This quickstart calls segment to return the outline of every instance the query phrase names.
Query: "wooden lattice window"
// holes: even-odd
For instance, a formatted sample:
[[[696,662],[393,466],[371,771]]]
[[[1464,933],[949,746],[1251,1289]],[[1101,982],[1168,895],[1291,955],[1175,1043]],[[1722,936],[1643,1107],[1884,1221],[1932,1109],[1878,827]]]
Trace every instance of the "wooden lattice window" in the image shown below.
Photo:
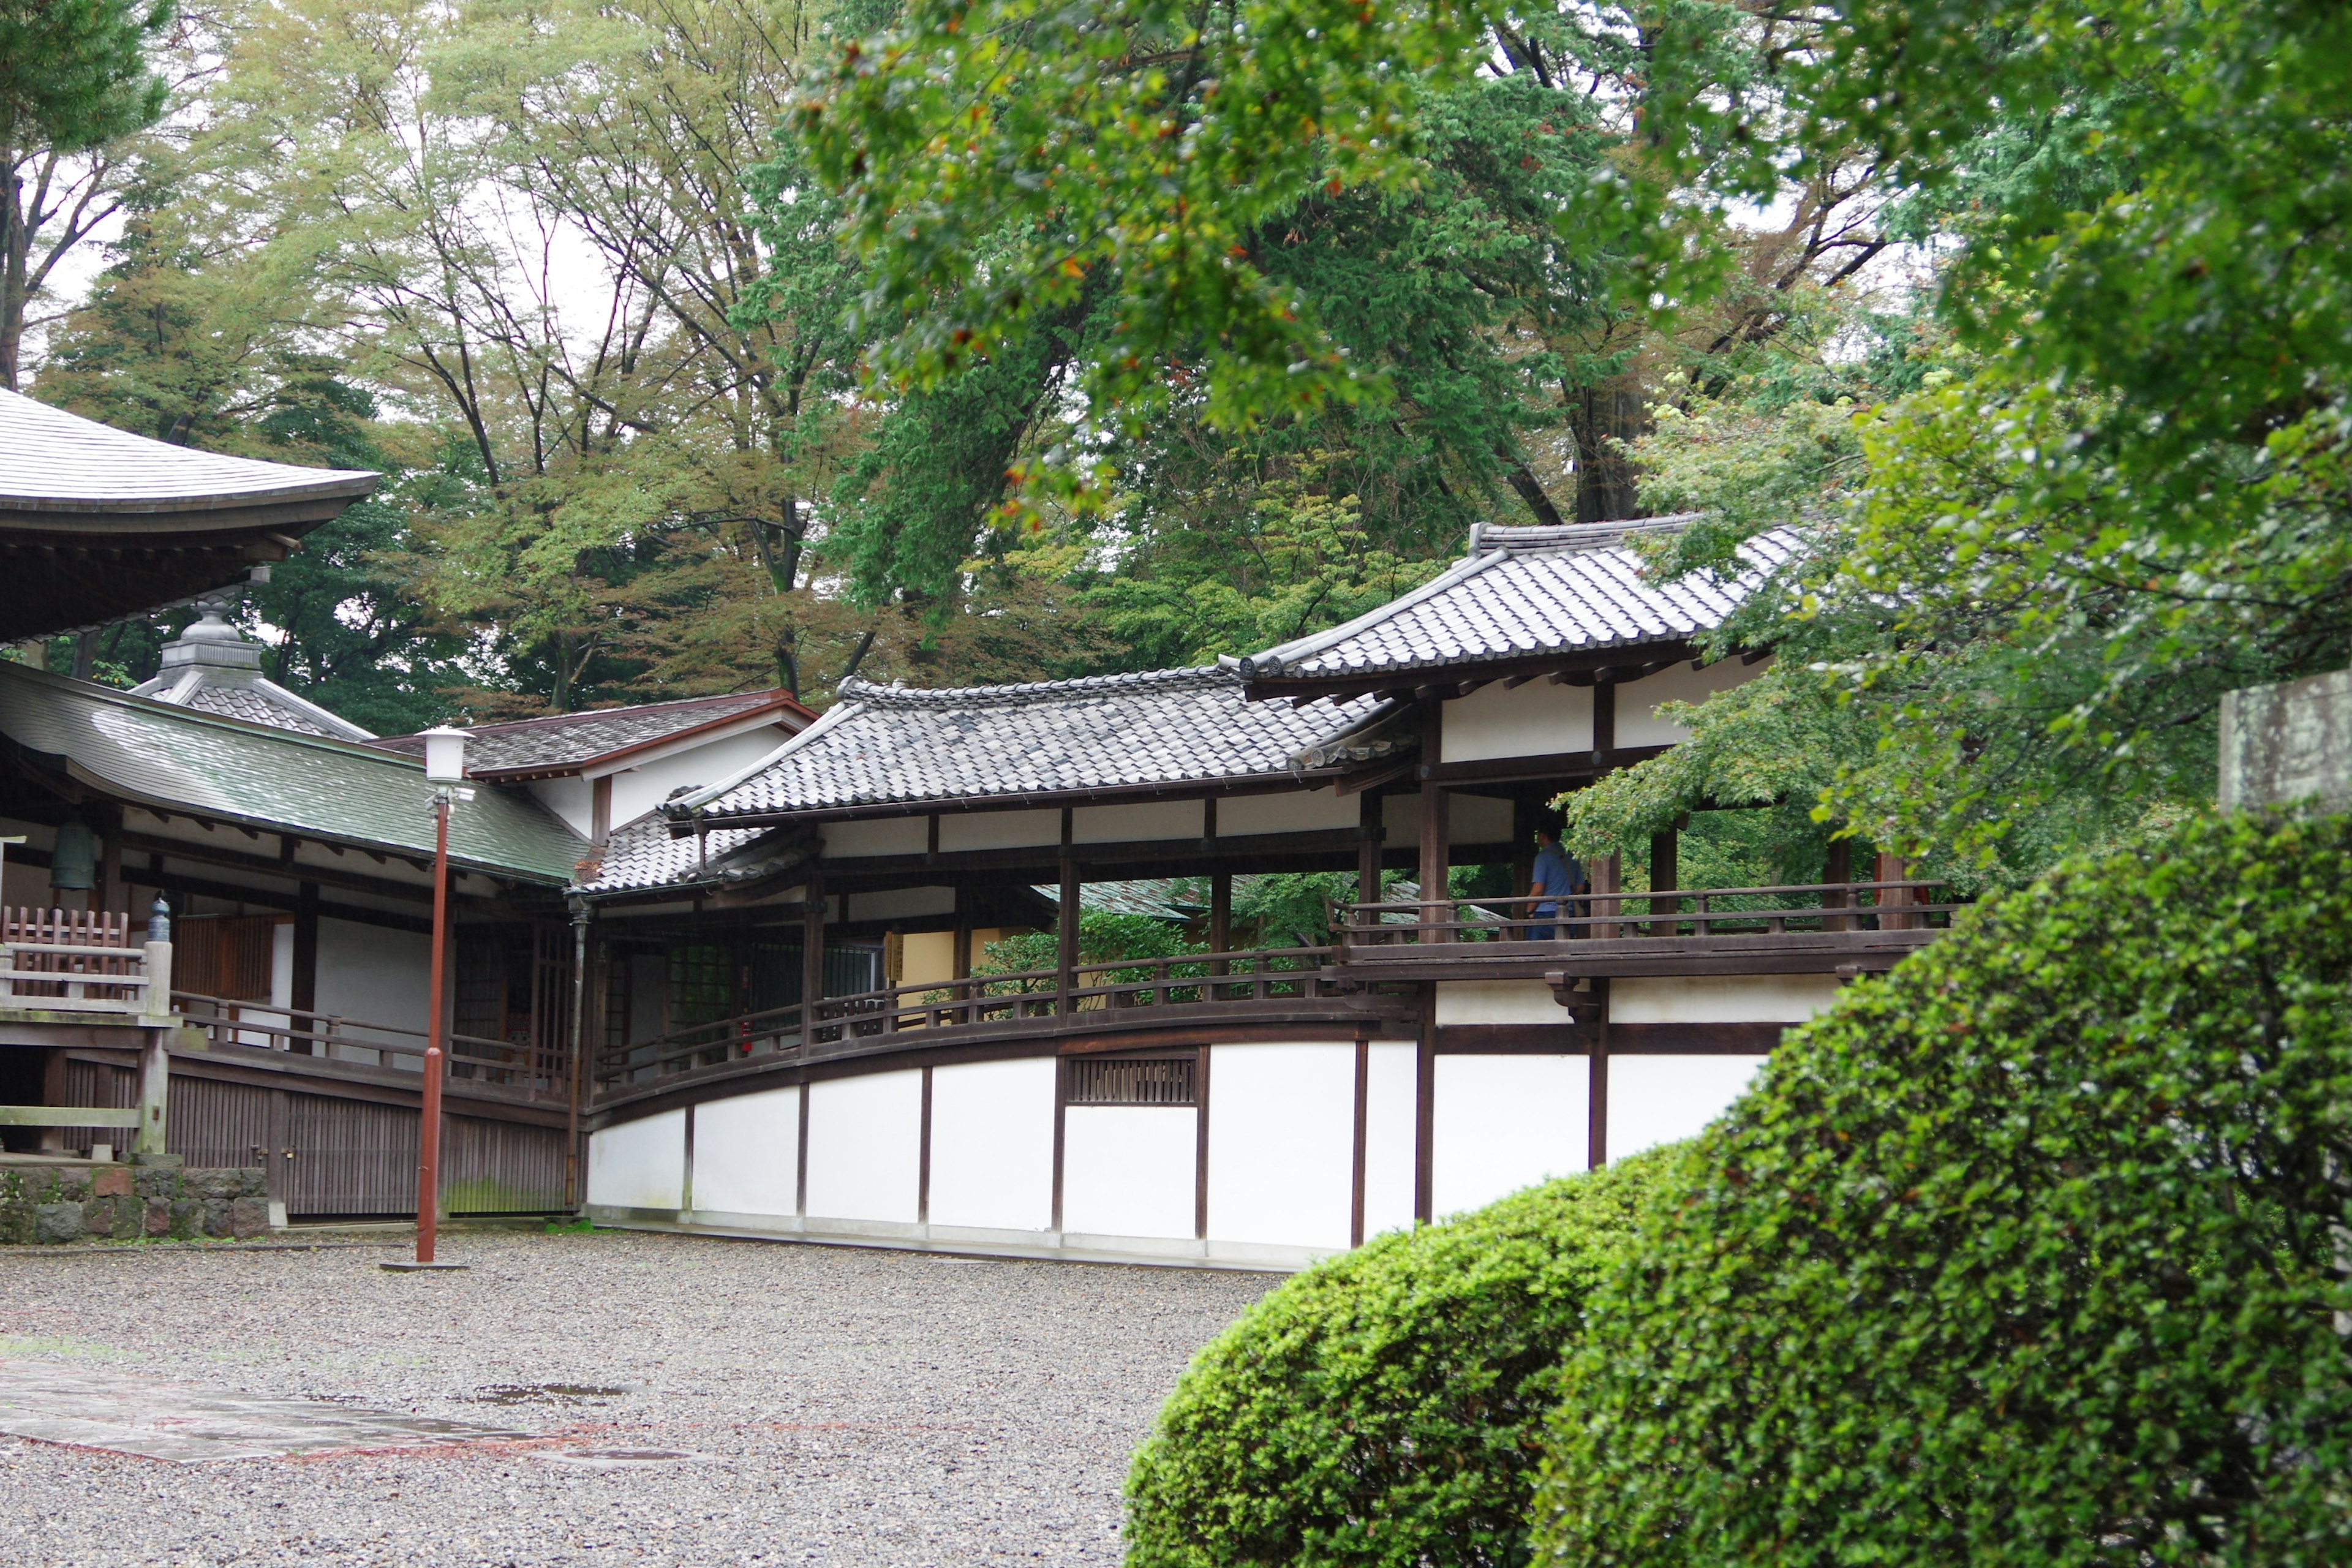
[[[1160,1058],[1076,1058],[1068,1063],[1068,1104],[1079,1105],[1194,1106],[1197,1102],[1195,1055]]]
[[[174,933],[174,989],[226,999],[267,1002],[271,998],[276,920],[269,916],[193,916],[181,919]]]

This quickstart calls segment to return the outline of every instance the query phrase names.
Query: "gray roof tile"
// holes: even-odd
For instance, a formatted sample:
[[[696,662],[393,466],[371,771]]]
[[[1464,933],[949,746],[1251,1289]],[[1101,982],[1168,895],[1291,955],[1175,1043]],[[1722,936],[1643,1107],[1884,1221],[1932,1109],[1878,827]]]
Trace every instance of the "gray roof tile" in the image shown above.
[[[474,775],[577,767],[707,725],[751,715],[764,708],[777,709],[779,719],[803,712],[780,689],[597,710],[482,725],[471,729],[466,764]],[[385,749],[421,758],[425,745],[420,735],[390,737],[376,742]]]
[[[172,811],[299,837],[431,856],[436,842],[429,792],[419,763],[370,747],[230,721],[8,663],[0,663],[0,732],[33,752],[64,758],[78,773],[126,798]],[[559,885],[569,880],[585,845],[556,817],[526,794],[484,787],[452,815],[452,862],[499,875]]]
[[[114,429],[13,392],[0,390],[0,510],[102,512],[184,510],[227,507],[249,500],[284,501],[317,497],[356,497],[371,491],[380,478],[375,472],[311,468],[201,451]]]
[[[1235,672],[1212,667],[1024,685],[945,689],[911,689],[846,680],[833,709],[759,766],[666,805],[665,812],[709,819],[1022,795],[1084,795],[1129,789],[1303,773],[1331,764],[1305,756],[1390,717],[1391,706],[1370,698],[1315,701],[1304,707],[1250,702]],[[1382,751],[1407,749],[1410,736],[1378,741]]]
[[[766,876],[813,858],[814,840],[803,831],[761,827],[713,829],[698,837],[671,837],[667,821],[655,812],[612,831],[602,857],[581,862],[572,891],[593,897],[668,886],[682,889],[739,882]]]
[[[1691,517],[1547,528],[1474,528],[1468,557],[1431,583],[1347,624],[1230,663],[1248,679],[1313,681],[1686,640],[1718,625],[1768,572],[1793,558],[1801,543],[1790,529],[1774,529],[1740,547],[1750,571],[1728,582],[1701,574],[1662,584],[1647,581],[1630,538],[1686,526]]]

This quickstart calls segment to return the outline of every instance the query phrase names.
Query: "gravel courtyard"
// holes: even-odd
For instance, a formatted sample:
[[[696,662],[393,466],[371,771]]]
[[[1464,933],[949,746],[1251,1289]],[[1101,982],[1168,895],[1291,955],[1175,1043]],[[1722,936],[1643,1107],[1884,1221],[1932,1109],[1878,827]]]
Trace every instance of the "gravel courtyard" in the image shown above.
[[[380,1271],[392,1248],[0,1255],[0,1359],[166,1377],[248,1394],[330,1400],[530,1432],[523,1441],[184,1465],[0,1437],[0,1559],[15,1568],[65,1564],[994,1563],[1117,1563],[1124,1463],[1191,1354],[1276,1281],[1267,1276],[998,1261],[627,1233],[551,1236],[488,1232],[450,1237],[442,1252],[473,1268],[429,1277]],[[663,1450],[698,1457],[594,1468],[559,1456]]]

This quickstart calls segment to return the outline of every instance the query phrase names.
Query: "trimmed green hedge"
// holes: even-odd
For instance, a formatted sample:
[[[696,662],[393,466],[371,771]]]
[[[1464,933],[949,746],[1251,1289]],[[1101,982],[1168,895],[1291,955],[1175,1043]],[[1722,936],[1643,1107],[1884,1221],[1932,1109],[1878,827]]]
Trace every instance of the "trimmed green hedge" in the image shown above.
[[[2352,1562],[2352,841],[2346,819],[2287,826],[2241,818],[2197,823],[2145,849],[2078,863],[1990,907],[1786,1043],[1756,1089],[1695,1145],[1669,1201],[1646,1218],[1642,1255],[1603,1286],[1567,1372],[1537,1515],[1539,1554],[1560,1568],[1756,1564],[2340,1564]]]
[[[1633,1210],[1661,1163],[1653,1155],[1529,1190],[1445,1224],[1387,1235],[1283,1284],[1200,1353],[1164,1408],[1156,1434],[1136,1457],[1129,1482],[1128,1563],[1134,1568],[1222,1568],[1229,1564],[1480,1565],[1527,1563],[1526,1517],[1563,1347],[1579,1330],[1586,1293],[1631,1238]]]

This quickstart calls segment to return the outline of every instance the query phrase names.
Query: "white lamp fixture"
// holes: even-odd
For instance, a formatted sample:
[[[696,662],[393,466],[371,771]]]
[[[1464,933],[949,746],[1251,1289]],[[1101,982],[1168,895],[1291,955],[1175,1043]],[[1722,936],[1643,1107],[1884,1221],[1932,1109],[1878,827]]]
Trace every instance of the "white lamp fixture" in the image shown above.
[[[465,777],[464,759],[467,744],[470,737],[467,731],[444,725],[422,731],[421,738],[425,742],[425,774],[429,783],[445,785],[459,784]]]

